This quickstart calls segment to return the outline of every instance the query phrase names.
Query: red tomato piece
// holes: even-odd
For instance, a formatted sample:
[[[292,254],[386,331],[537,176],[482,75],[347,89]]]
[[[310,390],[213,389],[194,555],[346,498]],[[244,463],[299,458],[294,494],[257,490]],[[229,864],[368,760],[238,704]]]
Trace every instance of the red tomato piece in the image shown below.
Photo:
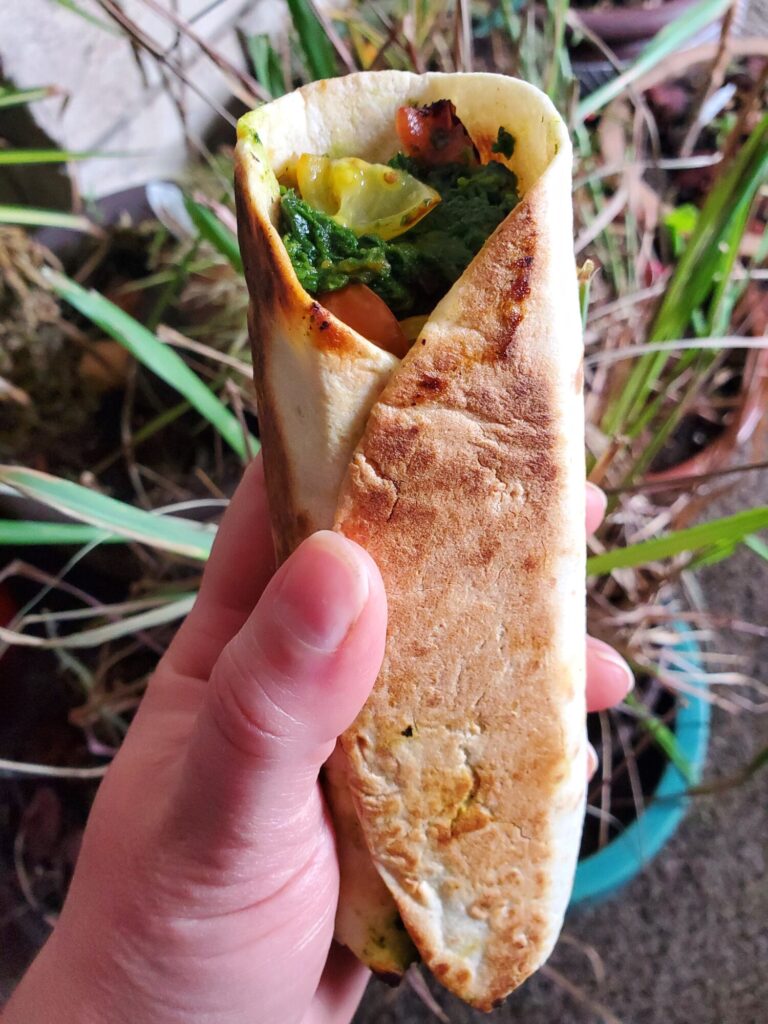
[[[461,162],[475,162],[477,158],[474,144],[456,114],[455,105],[449,100],[441,100],[423,107],[405,106],[398,108],[396,115],[396,130],[404,152],[409,156],[426,164],[439,164]]]
[[[362,284],[350,284],[338,290],[321,294],[317,298],[322,305],[341,321],[381,348],[401,358],[406,354],[410,345],[396,317],[382,299],[368,287]]]

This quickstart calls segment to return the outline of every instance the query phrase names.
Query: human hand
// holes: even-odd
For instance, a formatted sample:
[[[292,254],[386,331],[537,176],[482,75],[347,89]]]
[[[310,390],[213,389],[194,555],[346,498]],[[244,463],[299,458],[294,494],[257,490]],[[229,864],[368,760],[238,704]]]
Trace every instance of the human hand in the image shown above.
[[[381,663],[386,629],[386,602],[379,571],[365,551],[341,536],[325,532],[308,539],[275,575],[261,463],[250,466],[220,529],[197,603],[155,673],[139,712],[94,804],[69,896],[56,929],[9,1004],[2,1024],[253,1024],[345,1024],[353,1015],[369,973],[331,939],[339,887],[333,834],[316,779],[339,734],[353,720],[368,695]],[[632,676],[617,654],[597,640],[588,646],[588,704],[592,710],[624,697]],[[588,527],[598,523],[606,505],[599,491],[588,489]]]

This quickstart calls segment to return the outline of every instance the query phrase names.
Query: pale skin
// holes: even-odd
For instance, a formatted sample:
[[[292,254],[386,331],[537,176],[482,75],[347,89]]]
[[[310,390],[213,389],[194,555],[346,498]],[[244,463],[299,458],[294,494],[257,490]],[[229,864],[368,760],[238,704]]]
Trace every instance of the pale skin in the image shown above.
[[[54,932],[16,990],[2,1018],[3,1024],[266,1024],[348,1024],[369,978],[368,971],[331,940],[339,883],[333,834],[317,778],[339,735],[360,710],[377,675],[384,647],[387,601],[378,568],[365,551],[336,533],[313,535],[275,572],[261,462],[251,464],[222,523],[197,603],[159,665],[125,743],[100,788],[89,822],[70,894]],[[588,640],[588,706],[595,711],[618,702],[631,687],[631,672],[615,651],[597,640]],[[606,508],[603,493],[587,486],[587,529],[596,529]]]

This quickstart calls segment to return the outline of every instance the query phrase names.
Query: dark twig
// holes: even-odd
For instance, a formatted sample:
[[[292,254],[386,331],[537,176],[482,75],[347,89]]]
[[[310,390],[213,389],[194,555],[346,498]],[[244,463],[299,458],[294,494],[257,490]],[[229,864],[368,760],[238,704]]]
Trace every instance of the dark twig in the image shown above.
[[[185,36],[197,46],[222,72],[226,76],[234,94],[248,107],[255,106],[259,100],[269,100],[269,94],[254,78],[234,65],[226,58],[212,47],[183,19],[170,9],[165,7],[156,0],[141,0],[145,5],[173,24],[181,35]]]
[[[124,12],[114,0],[98,0],[100,5],[117,23],[126,32],[133,44],[141,47],[149,53],[162,65],[166,67],[172,72],[216,113],[231,126],[235,127],[236,122],[235,118],[186,75],[185,71],[165,53],[163,49],[129,17]]]

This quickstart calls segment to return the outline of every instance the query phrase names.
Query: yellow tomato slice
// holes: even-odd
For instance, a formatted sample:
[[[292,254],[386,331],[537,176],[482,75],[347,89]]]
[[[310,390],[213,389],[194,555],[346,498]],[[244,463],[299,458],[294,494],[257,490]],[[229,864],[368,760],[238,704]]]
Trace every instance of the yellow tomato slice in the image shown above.
[[[297,181],[302,198],[316,209],[331,216],[336,222],[354,231],[357,235],[374,234],[386,241],[403,233],[424,217],[440,200],[439,193],[409,174],[381,164],[372,164],[354,157],[335,159],[303,153],[297,162],[296,169]]]
[[[332,216],[337,214],[339,207],[339,200],[333,190],[330,174],[331,160],[325,157],[308,154],[301,154],[296,164],[296,179],[301,197],[315,209]]]

